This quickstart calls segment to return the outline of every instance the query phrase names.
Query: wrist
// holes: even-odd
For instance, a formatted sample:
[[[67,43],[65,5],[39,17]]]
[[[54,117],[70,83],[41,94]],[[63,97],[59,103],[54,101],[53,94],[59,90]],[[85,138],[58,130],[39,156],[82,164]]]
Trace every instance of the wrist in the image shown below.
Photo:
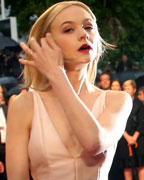
[[[125,131],[123,135],[126,139],[127,138],[129,137],[129,134]]]
[[[137,131],[136,131],[133,136],[133,137],[136,141],[140,133]]]
[[[64,68],[60,66],[55,67],[57,68],[50,69],[52,70],[48,72],[47,75],[48,76],[46,76],[50,83],[52,87],[52,88],[57,87],[58,89],[59,85],[61,86],[63,80],[66,79],[66,72]]]
[[[58,78],[62,76],[61,75],[65,73],[65,70],[60,66],[58,66],[52,69],[48,72],[47,71],[46,77],[51,83],[57,81]]]

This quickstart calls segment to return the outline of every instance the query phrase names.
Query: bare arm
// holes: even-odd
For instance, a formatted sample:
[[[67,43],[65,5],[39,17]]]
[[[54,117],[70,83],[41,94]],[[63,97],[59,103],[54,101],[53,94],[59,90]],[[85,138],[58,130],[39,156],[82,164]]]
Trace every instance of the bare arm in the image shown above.
[[[55,91],[56,94],[59,98],[65,112],[67,116],[67,118],[71,125],[73,130],[77,137],[80,143],[84,148],[84,149],[93,154],[99,153],[106,150],[107,148],[115,143],[120,138],[124,131],[127,119],[130,113],[132,106],[132,101],[129,95],[124,92],[109,92],[107,93],[106,102],[106,107],[103,112],[97,120],[92,113],[82,101],[79,97],[75,92],[69,83],[69,82],[63,73],[58,73],[57,77],[55,72],[55,75],[51,76],[51,82],[52,86]],[[52,77],[56,77],[57,81]],[[59,89],[59,91],[56,90]]]
[[[111,145],[115,143],[123,133],[125,126],[127,118],[131,110],[132,102],[130,96],[123,92],[116,92],[110,93],[107,97],[106,103],[106,107],[104,111],[97,120],[92,113],[88,108],[82,101],[75,92],[63,68],[63,59],[62,54],[59,47],[55,43],[49,33],[46,37],[41,39],[41,47],[33,38],[31,41],[31,46],[34,53],[31,55],[34,61],[19,60],[21,63],[32,66],[36,68],[49,80],[51,85],[60,101],[62,105],[68,120],[77,138],[84,149],[92,154],[100,153],[105,150]],[[23,43],[20,45],[27,54],[31,54],[31,50]]]
[[[31,118],[32,113],[32,107],[31,103],[27,103],[32,99],[29,94],[28,97],[25,93],[17,97],[10,103],[8,111],[7,131],[6,150],[6,159],[7,175],[9,180],[29,180],[29,167],[28,150],[29,134]],[[31,111],[28,110],[31,109]]]

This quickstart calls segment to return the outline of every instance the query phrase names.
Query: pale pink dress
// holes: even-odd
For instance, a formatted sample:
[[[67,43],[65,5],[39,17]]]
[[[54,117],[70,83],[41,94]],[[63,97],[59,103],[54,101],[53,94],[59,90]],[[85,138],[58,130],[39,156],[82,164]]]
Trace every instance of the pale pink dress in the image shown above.
[[[34,180],[107,180],[108,172],[110,168],[114,154],[115,150],[115,146],[110,147],[106,152],[101,154],[97,156],[90,157],[82,157],[81,154],[76,157],[72,157],[72,156],[67,149],[63,143],[50,119],[40,96],[36,91],[33,91],[34,105],[34,115],[32,123],[32,127],[31,131],[29,144],[28,148],[30,163],[30,168],[32,176]],[[93,107],[92,112],[97,119],[105,107],[105,101],[106,91],[104,91],[97,99]]]

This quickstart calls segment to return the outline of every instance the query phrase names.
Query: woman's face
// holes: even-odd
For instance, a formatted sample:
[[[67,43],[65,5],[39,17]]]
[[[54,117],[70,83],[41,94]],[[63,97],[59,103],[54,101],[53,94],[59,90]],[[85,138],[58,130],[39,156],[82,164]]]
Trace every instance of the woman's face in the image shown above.
[[[97,42],[96,25],[90,14],[84,9],[82,7],[76,6],[72,6],[63,10],[57,15],[51,24],[50,29],[50,31],[54,39],[57,44],[61,49],[62,50],[65,62],[88,63],[96,58],[97,52]]]
[[[111,90],[115,90],[120,91],[121,89],[120,83],[117,81],[113,81],[111,85]]]
[[[135,94],[136,90],[137,89],[132,87],[134,86],[128,85],[124,87],[123,90],[129,94],[129,96],[130,94],[132,98]]]

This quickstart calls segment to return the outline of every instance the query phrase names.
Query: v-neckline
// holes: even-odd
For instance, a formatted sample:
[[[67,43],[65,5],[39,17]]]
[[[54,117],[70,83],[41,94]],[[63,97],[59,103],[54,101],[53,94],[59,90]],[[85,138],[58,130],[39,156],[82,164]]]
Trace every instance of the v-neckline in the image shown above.
[[[91,109],[89,110],[92,112],[93,112],[95,105],[100,97],[105,93],[107,92],[105,91],[104,91],[100,93],[93,104]],[[41,102],[47,114],[48,114],[48,112],[45,106],[45,104],[42,99],[41,95],[36,91],[35,91],[37,95],[38,95]]]
[[[71,153],[66,144],[64,141],[64,138],[62,137],[61,136],[57,129],[53,120],[52,121],[47,110],[45,104],[42,99],[41,95],[36,91],[35,91],[39,98],[41,105],[42,103],[42,108],[43,108],[46,114],[52,125],[55,130],[55,131],[62,143],[64,147],[70,156],[71,154],[72,157],[76,157],[80,156],[80,155],[83,150],[83,148],[81,148],[80,152],[76,155],[78,156],[75,156]],[[96,100],[93,105],[91,111],[93,114],[94,108],[97,102],[104,92],[104,91],[101,93],[100,94],[96,99]]]

